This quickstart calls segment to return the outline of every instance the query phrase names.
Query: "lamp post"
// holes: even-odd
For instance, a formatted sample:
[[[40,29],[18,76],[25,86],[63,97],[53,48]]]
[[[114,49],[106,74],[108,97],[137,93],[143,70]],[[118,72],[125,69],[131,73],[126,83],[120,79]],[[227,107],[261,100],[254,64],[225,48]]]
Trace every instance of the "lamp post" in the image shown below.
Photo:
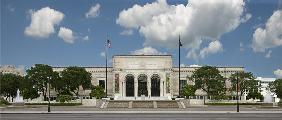
[[[236,88],[237,86],[236,92],[237,90],[236,94],[237,98],[237,112],[239,112],[239,97],[238,92],[239,88],[238,90],[239,86],[239,79],[237,75],[237,84]]]
[[[178,58],[179,56],[179,67],[178,65],[179,69],[179,97],[181,93],[180,88],[181,88],[180,83],[180,48],[182,45],[180,39],[180,34],[179,36],[179,44],[178,45],[179,49],[178,54],[179,52]]]
[[[50,77],[46,77],[48,78],[48,112],[51,112],[50,107]]]

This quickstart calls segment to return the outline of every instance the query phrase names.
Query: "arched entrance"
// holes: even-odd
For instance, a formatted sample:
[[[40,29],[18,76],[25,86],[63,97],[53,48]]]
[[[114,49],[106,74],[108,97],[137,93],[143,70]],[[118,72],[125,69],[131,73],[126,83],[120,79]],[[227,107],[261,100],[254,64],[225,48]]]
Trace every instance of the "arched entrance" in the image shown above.
[[[129,97],[133,97],[134,95],[134,76],[131,74],[127,74],[129,75],[126,75],[125,79],[126,77],[126,96]]]
[[[151,78],[151,96],[160,96],[160,79],[159,75],[155,74],[153,74],[153,76]]]
[[[147,83],[147,76],[144,74],[142,74],[138,76],[138,96],[139,96],[143,95],[148,96]]]

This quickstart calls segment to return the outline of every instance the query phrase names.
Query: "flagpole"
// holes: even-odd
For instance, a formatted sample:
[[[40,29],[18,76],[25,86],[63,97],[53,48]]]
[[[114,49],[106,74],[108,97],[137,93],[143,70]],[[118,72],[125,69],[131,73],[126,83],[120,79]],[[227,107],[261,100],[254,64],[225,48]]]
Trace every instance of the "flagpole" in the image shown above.
[[[105,93],[107,98],[107,59],[108,45],[108,40],[106,40],[106,47],[105,45],[106,49],[105,53],[106,61],[106,74],[105,87]]]
[[[179,55],[178,54],[179,58],[179,67],[178,65],[179,69],[179,97],[181,92],[180,90],[181,86],[180,85],[180,48],[181,44],[180,39],[180,34],[179,36],[179,46],[178,44],[179,48],[179,53],[178,51]]]

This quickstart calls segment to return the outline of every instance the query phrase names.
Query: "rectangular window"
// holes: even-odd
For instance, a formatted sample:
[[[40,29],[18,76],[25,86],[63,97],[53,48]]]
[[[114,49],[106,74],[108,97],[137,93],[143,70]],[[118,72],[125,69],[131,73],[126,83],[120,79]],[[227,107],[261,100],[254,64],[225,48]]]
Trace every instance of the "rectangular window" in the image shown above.
[[[99,80],[99,86],[103,87],[105,90],[105,80]]]
[[[115,74],[115,93],[119,93],[119,74]]]
[[[187,86],[187,80],[180,80],[180,92],[182,93],[183,88],[186,84]]]
[[[170,74],[168,72],[166,75],[166,93],[170,93]]]

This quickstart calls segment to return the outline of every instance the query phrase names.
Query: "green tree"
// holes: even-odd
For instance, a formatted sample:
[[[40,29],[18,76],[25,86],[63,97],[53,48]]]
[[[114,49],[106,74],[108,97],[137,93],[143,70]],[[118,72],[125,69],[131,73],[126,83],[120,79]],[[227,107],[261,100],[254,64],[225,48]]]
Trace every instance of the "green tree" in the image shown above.
[[[211,96],[216,99],[221,99],[222,97],[220,96],[224,96],[226,91],[225,82],[224,78],[221,76],[219,71],[216,67],[208,66],[203,66],[195,71],[191,77],[195,82],[195,88],[197,89],[201,89],[207,92],[207,96]],[[218,97],[219,96],[221,97]]]
[[[270,91],[274,92],[277,96],[278,98],[282,99],[282,79],[276,79],[275,81],[270,83],[269,85]]]
[[[6,97],[6,101],[9,97],[9,102],[11,97],[13,98],[16,97],[17,91],[19,89],[20,85],[19,84],[21,83],[19,82],[23,80],[23,77],[22,76],[10,73],[6,74],[4,74],[0,75],[1,90],[1,94]],[[13,102],[13,99],[12,100]]]
[[[184,86],[182,90],[183,90],[182,93],[186,98],[189,98],[189,96],[195,96],[195,93],[196,89],[194,85],[188,85],[188,84]]]
[[[34,64],[36,65],[27,70],[27,74],[26,76],[29,81],[30,79],[30,81],[37,92],[42,92],[43,96],[44,96],[44,100],[48,100],[46,98],[47,91],[48,89],[48,85],[49,81],[53,81],[57,78],[53,77],[54,75],[54,73],[52,67],[48,65],[42,64]]]
[[[256,80],[255,79],[255,78],[251,72],[239,72],[232,74],[230,78],[232,85],[232,91],[236,92],[237,88],[237,78],[238,80],[238,92],[240,93],[239,96],[242,96],[244,92],[248,93],[247,98],[247,99],[251,99],[251,98],[255,99],[259,99],[262,100],[263,98],[263,97],[259,91],[260,91],[261,86],[260,81]]]
[[[20,84],[20,88],[21,94],[23,97],[23,99],[33,99],[39,97],[39,95],[36,89],[33,85],[32,81],[30,80],[26,77],[24,77],[24,78]]]
[[[90,95],[91,97],[95,97],[96,99],[100,99],[105,96],[104,88],[103,87],[98,85],[99,86],[93,86],[91,87],[91,91]]]
[[[78,67],[69,67],[65,69],[61,72],[61,79],[63,88],[64,86],[63,90],[68,90],[73,93],[77,96],[79,96],[79,91],[81,86],[83,90],[88,89],[90,89],[91,85],[91,73],[87,72],[84,68]]]
[[[237,78],[238,80],[238,84],[239,84],[238,88],[239,96],[242,96],[244,92],[248,92],[250,88],[249,84],[250,85],[254,85],[249,83],[251,82],[246,81],[249,80],[253,80],[255,79],[252,73],[250,72],[239,72],[232,74],[230,77],[231,84],[232,88],[231,86],[231,91],[232,91],[236,92],[237,88]]]

